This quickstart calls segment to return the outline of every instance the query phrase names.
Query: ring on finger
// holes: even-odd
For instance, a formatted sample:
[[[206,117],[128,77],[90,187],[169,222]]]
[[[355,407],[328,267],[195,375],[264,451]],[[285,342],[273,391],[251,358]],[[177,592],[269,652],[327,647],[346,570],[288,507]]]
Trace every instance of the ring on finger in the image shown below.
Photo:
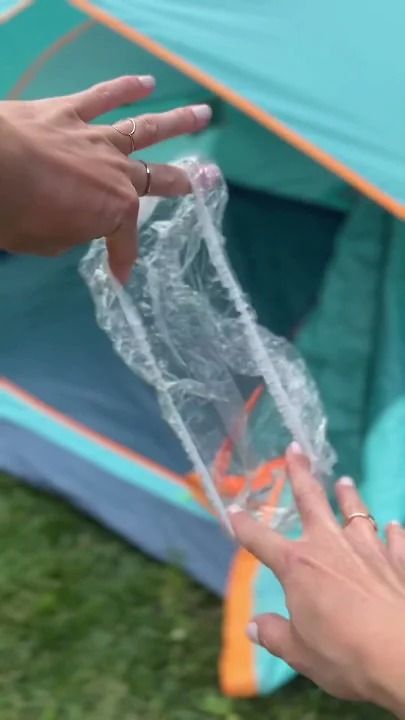
[[[134,137],[136,130],[136,123],[134,119],[128,116],[127,120],[132,123],[131,124],[132,126],[130,132],[126,132],[123,130],[117,125],[112,125],[112,127],[115,131],[124,136],[129,138],[131,142],[132,153],[136,150]]]
[[[364,519],[368,520],[371,524],[375,532],[378,532],[378,527],[375,519],[370,513],[362,512],[353,512],[344,518],[344,528],[346,528],[353,520],[358,519]]]
[[[146,179],[145,188],[143,192],[144,193],[139,194],[139,197],[143,197],[149,195],[151,191],[152,177],[150,168],[148,164],[144,161],[140,159],[139,158],[139,162],[144,166],[146,173]]]

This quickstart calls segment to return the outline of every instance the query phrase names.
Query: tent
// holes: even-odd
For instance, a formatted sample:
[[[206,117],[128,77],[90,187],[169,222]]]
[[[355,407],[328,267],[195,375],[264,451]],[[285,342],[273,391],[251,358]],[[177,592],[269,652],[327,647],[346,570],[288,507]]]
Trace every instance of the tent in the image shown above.
[[[230,258],[263,323],[296,341],[317,380],[330,421],[330,437],[338,452],[340,469],[360,479],[364,497],[380,524],[405,517],[405,487],[402,461],[405,444],[405,169],[403,66],[405,6],[401,0],[326,3],[321,0],[282,1],[208,0],[0,0],[0,97],[26,99],[68,92],[125,72],[154,73],[158,80],[158,92],[140,108],[147,112],[186,102],[210,101],[216,113],[211,129],[202,135],[171,141],[144,154],[145,159],[168,159],[197,152],[217,160],[230,183],[230,200],[225,222]],[[181,564],[191,575],[224,598],[223,647],[219,671],[224,692],[238,697],[270,692],[292,676],[291,669],[247,642],[243,631],[252,613],[267,610],[285,612],[283,594],[274,577],[228,539],[210,513],[196,500],[187,482],[188,462],[168,427],[162,422],[153,391],[130,374],[95,323],[92,304],[77,271],[80,251],[55,260],[2,256],[0,260],[0,467],[34,486],[58,494],[156,558]]]

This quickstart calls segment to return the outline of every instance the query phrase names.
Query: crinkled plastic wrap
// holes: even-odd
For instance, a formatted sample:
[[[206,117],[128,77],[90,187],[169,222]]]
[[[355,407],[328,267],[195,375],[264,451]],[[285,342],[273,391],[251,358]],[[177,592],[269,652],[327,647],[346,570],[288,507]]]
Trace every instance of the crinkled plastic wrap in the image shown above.
[[[190,175],[194,193],[184,198],[159,201],[147,198],[143,208],[143,222],[140,232],[140,257],[125,288],[121,287],[109,271],[104,240],[95,241],[81,263],[81,273],[89,287],[95,304],[98,322],[110,338],[116,351],[132,371],[155,387],[164,417],[178,436],[194,467],[189,477],[191,491],[201,499],[202,489],[214,510],[226,521],[226,507],[236,502],[279,530],[293,530],[298,518],[288,480],[284,456],[287,445],[295,438],[310,457],[314,471],[321,482],[328,482],[335,457],[326,439],[326,422],[315,385],[307,373],[304,363],[289,344],[258,325],[254,312],[233,274],[226,255],[221,227],[227,196],[226,184],[220,176],[214,187],[208,187],[197,161],[189,160],[182,163]],[[254,243],[254,237],[246,237],[246,243]]]

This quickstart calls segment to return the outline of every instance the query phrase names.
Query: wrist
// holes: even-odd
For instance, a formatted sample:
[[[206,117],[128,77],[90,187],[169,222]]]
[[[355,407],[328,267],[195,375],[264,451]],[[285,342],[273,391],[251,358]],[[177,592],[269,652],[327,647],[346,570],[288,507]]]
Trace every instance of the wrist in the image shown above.
[[[370,669],[369,676],[369,685],[368,700],[374,704],[390,712],[400,720],[405,720],[405,633],[402,637],[403,639],[401,643],[401,633],[398,628],[398,635],[395,643],[389,649],[389,642],[380,649],[378,658]]]
[[[405,720],[405,694],[403,686],[393,684],[395,683],[385,682],[387,683],[380,683],[379,686],[374,688],[374,696],[371,701],[376,705],[390,712],[399,720]]]
[[[12,158],[17,151],[16,135],[14,125],[9,120],[6,115],[2,110],[2,104],[0,101],[0,136],[3,140],[0,144],[0,156],[2,164],[7,170],[11,169]],[[5,178],[5,174],[1,173],[0,179]]]
[[[398,690],[393,689],[391,693],[386,687],[382,693],[380,693],[377,699],[372,701],[373,704],[389,712],[398,720],[405,720],[405,697],[402,692],[402,697]]]
[[[24,143],[21,134],[2,109],[2,103],[0,102],[0,224],[0,248],[12,251],[15,239],[19,234],[26,215],[24,206],[28,193]]]
[[[1,170],[0,177],[0,201],[4,210],[4,204],[8,199],[10,192],[10,181],[13,182],[16,166],[16,160],[18,156],[18,144],[14,127],[2,112],[0,102],[0,166]]]

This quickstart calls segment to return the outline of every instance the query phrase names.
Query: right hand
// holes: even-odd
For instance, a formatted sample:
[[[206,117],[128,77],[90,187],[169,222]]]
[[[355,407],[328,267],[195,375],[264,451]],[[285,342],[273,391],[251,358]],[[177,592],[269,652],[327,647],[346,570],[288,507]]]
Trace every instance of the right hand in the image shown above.
[[[405,719],[405,532],[397,523],[389,525],[387,545],[380,540],[369,520],[358,516],[342,529],[335,518],[323,489],[311,474],[309,463],[295,443],[286,454],[292,487],[303,524],[303,537],[295,542],[289,541],[236,508],[232,508],[231,521],[236,537],[246,549],[274,571],[284,588],[290,620],[271,614],[255,617],[248,631],[249,637],[331,694],[342,699],[375,702]],[[344,517],[367,512],[352,482],[346,477],[337,484],[337,497]]]
[[[132,150],[131,138],[118,132],[110,126],[91,125],[90,121],[111,110],[141,99],[150,94],[154,86],[154,79],[131,76],[109,81],[70,96],[36,101],[0,101],[0,248],[13,253],[23,252],[44,255],[55,255],[100,236],[106,236],[111,269],[122,283],[128,279],[137,252],[136,233],[139,199],[145,188],[146,172],[142,162],[127,159]],[[207,105],[176,108],[168,112],[136,118],[135,145],[138,150],[174,136],[201,130],[208,124],[212,113]],[[166,165],[151,165],[152,194],[163,196],[183,195],[190,191],[189,179],[182,169]],[[126,134],[132,128],[132,123],[124,120],[118,125]]]

